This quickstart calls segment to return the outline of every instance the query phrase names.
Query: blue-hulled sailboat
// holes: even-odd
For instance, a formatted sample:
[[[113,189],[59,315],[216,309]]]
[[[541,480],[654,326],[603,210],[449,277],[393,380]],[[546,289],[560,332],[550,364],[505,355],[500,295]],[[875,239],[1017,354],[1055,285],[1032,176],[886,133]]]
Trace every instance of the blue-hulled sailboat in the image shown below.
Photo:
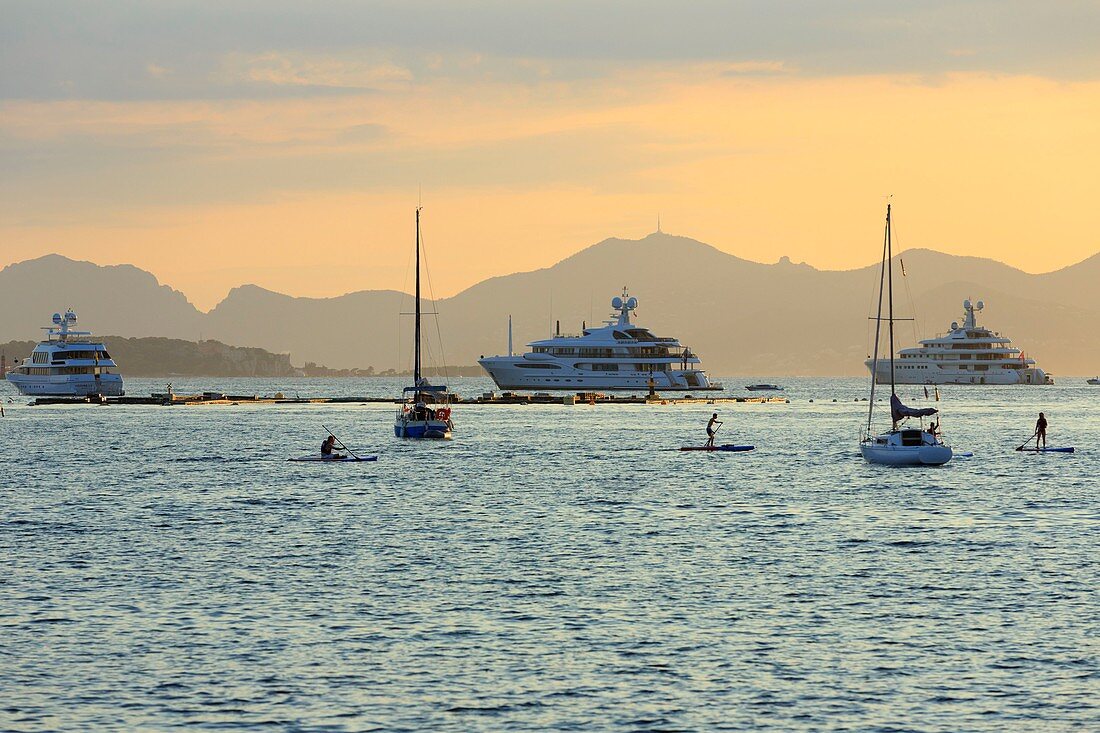
[[[413,386],[404,388],[402,404],[396,415],[394,430],[396,437],[415,439],[451,439],[454,427],[451,417],[450,394],[446,386],[429,384],[428,380],[422,376],[421,297],[420,259],[421,253],[420,220],[420,207],[416,211],[416,263],[415,286]]]

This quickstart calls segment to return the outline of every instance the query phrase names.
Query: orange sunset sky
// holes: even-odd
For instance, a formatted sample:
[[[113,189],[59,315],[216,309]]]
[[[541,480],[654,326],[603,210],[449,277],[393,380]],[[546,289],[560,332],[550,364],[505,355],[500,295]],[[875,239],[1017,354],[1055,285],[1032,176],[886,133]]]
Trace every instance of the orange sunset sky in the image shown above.
[[[295,295],[324,296],[371,288],[408,289],[414,207],[422,190],[425,238],[437,296],[449,295],[489,276],[544,267],[606,237],[638,238],[655,229],[690,236],[747,259],[770,262],[784,255],[826,269],[861,267],[875,259],[886,195],[895,196],[898,245],[995,258],[1034,273],[1057,269],[1097,253],[1100,145],[1100,5],[1087,2],[625,3],[591,2],[263,2],[189,3],[1,2],[0,56],[0,266],[54,252],[103,264],[135,263],[208,310],[233,286],[248,282]]]

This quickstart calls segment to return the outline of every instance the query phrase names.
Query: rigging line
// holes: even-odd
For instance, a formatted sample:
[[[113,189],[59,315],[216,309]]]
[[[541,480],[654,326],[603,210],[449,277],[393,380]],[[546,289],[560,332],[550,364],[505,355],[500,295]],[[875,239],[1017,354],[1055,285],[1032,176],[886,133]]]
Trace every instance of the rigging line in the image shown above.
[[[422,255],[424,259],[424,269],[433,308],[433,312],[437,333],[437,339],[439,343],[440,351],[440,361],[444,378],[449,381],[449,369],[448,369],[443,345],[436,298],[434,294],[434,288],[431,276],[431,269],[429,265],[426,245],[422,225],[421,230],[421,245]]]
[[[886,229],[887,237],[888,265],[889,313],[889,345],[891,397],[896,394],[894,359],[896,355],[894,333],[893,285],[892,248],[891,208],[888,203]]]
[[[920,327],[917,319],[917,315],[909,281],[907,275],[902,256],[899,253],[899,261],[902,277],[906,290],[908,305],[912,314],[912,331],[914,343],[919,343],[920,337]],[[900,239],[896,231],[896,225],[892,225],[892,238],[899,241],[899,250],[901,250]]]
[[[870,327],[870,323],[868,323],[868,327],[865,333],[866,341],[865,346],[869,357],[873,357],[877,358],[877,339],[873,339]],[[876,320],[871,314],[875,304],[876,289],[878,289],[878,284],[872,280],[868,301],[867,314],[868,312],[868,321]],[[876,345],[872,351],[872,340]],[[877,312],[876,317],[882,314]]]
[[[884,235],[882,263],[880,267],[880,274],[877,316],[875,320],[875,342],[872,366],[872,375],[870,396],[868,410],[868,434],[871,431],[877,375],[879,340],[881,329],[881,309],[888,248],[887,244],[889,236],[889,205],[888,203],[887,223]]]

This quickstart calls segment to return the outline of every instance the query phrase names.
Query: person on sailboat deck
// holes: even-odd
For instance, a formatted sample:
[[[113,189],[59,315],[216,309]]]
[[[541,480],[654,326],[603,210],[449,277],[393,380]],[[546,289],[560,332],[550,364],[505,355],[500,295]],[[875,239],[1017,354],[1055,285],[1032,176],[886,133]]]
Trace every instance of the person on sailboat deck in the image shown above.
[[[722,421],[718,421],[718,414],[714,412],[707,425],[706,430],[708,437],[706,444],[707,447],[714,447],[715,434],[719,426],[723,425]]]
[[[927,431],[933,438],[937,437],[939,430],[939,426],[936,421],[932,421],[929,426]]]
[[[1044,449],[1047,446],[1046,439],[1047,421],[1043,412],[1040,412],[1036,424],[1035,433],[1036,447],[1038,447],[1040,438],[1042,441]]]
[[[323,442],[321,446],[321,453],[322,457],[332,457],[334,451],[335,435],[329,435]]]

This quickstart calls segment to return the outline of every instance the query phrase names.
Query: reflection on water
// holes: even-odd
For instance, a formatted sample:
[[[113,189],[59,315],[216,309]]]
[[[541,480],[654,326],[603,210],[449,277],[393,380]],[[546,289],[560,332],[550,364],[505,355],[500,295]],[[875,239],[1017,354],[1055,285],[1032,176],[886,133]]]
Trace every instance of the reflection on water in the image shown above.
[[[681,454],[676,447],[701,440],[712,406],[498,406],[455,409],[456,440],[416,445],[393,439],[390,406],[29,407],[18,397],[0,424],[1,638],[0,729],[116,730],[231,727],[284,730],[529,730],[900,729],[921,731],[1083,729],[1097,720],[1098,536],[1097,388],[1067,384],[1052,388],[942,388],[945,432],[956,448],[976,454],[938,469],[894,469],[864,464],[856,449],[867,380],[786,380],[791,404],[719,405],[723,441],[756,443],[750,454]],[[177,380],[177,393],[210,389],[247,394],[396,394],[401,383],[378,380]],[[318,450],[324,423],[354,449],[381,454],[378,464],[287,464],[286,457]],[[1050,442],[1077,446],[1072,457],[1017,454],[1041,408],[1051,421]],[[131,395],[164,390],[161,379],[127,381]],[[491,383],[453,379],[462,394],[486,392]],[[920,388],[907,388],[902,397],[919,405]]]

